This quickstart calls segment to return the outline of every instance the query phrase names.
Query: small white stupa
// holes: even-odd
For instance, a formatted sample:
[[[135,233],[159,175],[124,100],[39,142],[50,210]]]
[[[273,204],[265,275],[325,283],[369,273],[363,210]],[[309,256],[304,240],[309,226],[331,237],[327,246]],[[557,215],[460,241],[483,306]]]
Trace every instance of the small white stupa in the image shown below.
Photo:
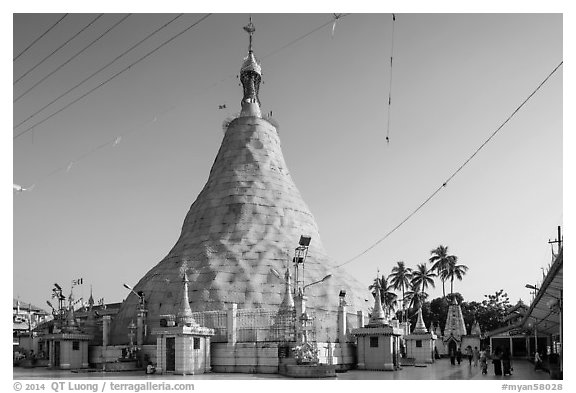
[[[368,324],[363,327],[352,330],[351,334],[357,337],[357,349],[358,369],[373,370],[386,370],[393,371],[399,367],[399,344],[400,338],[403,333],[402,329],[391,326],[385,316],[381,302],[380,289],[378,286],[376,290],[374,307]]]
[[[418,319],[414,330],[411,334],[403,336],[406,343],[407,358],[411,358],[414,359],[415,364],[429,364],[434,362],[434,352],[436,336],[433,332],[429,332],[424,323],[422,314],[421,306],[418,311]]]

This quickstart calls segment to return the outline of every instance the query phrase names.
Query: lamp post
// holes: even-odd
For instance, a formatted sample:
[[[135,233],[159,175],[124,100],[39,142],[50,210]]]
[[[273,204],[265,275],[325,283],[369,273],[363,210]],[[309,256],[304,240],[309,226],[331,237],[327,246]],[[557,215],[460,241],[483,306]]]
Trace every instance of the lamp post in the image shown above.
[[[124,283],[123,286],[137,296],[139,300],[139,306],[137,312],[137,343],[136,341],[138,356],[138,360],[140,361],[139,357],[140,351],[143,345],[144,337],[147,332],[147,327],[145,324],[145,319],[147,311],[146,308],[146,302],[144,293],[141,291],[136,292],[132,287]]]
[[[526,283],[525,287],[532,290],[531,292],[532,296],[532,301],[534,301],[536,295],[539,289],[535,285],[527,284]]]
[[[64,306],[64,302],[66,298],[63,294],[63,289],[58,283],[54,283],[54,287],[52,290],[52,298],[57,299],[58,303],[58,309],[56,310],[52,307],[53,311],[53,315],[55,320],[55,324],[59,328],[61,327],[65,312]]]
[[[134,342],[133,340],[135,335],[134,330],[137,329],[136,325],[135,325],[133,320],[132,319],[130,323],[128,326],[129,331],[128,336],[130,340],[129,347],[129,351],[128,358],[132,358],[134,351]]]
[[[535,286],[536,285],[527,284],[524,286],[528,289],[534,290],[531,293],[533,294],[532,303],[535,299],[536,294],[539,290],[540,289]],[[537,329],[536,324],[533,325],[534,329],[535,347],[535,352],[538,352],[537,332]]]
[[[294,259],[293,259],[296,277],[294,291],[296,314],[299,323],[297,323],[297,342],[302,342],[306,343],[308,340],[308,335],[307,333],[309,329],[310,317],[306,311],[306,302],[307,298],[305,294],[306,289],[314,285],[322,283],[332,277],[331,273],[321,279],[305,285],[305,262],[308,254],[308,250],[311,240],[311,236],[302,235],[300,238],[298,247],[296,247]],[[299,272],[301,264],[302,266],[302,273],[301,278]]]
[[[277,278],[286,284],[287,288],[292,287],[292,291],[294,298],[294,306],[296,313],[297,320],[296,327],[296,337],[298,343],[307,342],[308,338],[307,335],[308,325],[310,318],[306,311],[306,302],[307,298],[305,294],[306,289],[314,285],[322,283],[331,278],[331,273],[321,279],[304,285],[304,268],[311,237],[303,235],[300,238],[298,247],[295,248],[295,254],[293,260],[294,266],[295,280],[294,284],[290,283],[287,271],[285,280],[276,269],[270,267],[270,272]],[[300,275],[300,265],[302,265],[302,272]]]
[[[547,302],[547,307],[552,311],[557,310],[559,315],[559,330],[558,341],[560,345],[560,348],[556,347],[556,351],[559,356],[559,364],[560,372],[563,372],[563,290],[560,290],[560,297],[558,298],[555,297]]]

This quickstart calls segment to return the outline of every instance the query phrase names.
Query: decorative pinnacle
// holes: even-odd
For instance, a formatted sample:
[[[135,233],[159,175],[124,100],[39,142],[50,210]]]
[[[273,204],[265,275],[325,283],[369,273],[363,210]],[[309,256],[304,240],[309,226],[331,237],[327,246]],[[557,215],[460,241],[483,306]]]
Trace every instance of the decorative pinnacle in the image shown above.
[[[376,287],[375,301],[372,314],[369,321],[369,325],[375,326],[378,325],[384,325],[386,322],[384,313],[381,302],[380,287],[378,284]]]
[[[252,51],[252,38],[253,34],[255,31],[255,27],[253,23],[252,24],[252,19],[250,15],[249,24],[243,27],[243,28],[249,35],[249,53],[253,52]]]
[[[182,265],[180,269],[181,270],[183,287],[182,290],[182,301],[177,315],[177,319],[180,324],[186,326],[197,325],[192,316],[192,311],[189,303],[188,290],[188,286],[189,280],[186,271],[188,265],[187,261],[183,261]]]
[[[240,72],[240,79],[243,89],[243,98],[241,102],[242,109],[239,117],[247,117],[252,116],[257,117],[261,117],[260,102],[258,97],[259,87],[261,80],[261,68],[253,52],[252,45],[252,37],[255,29],[250,16],[250,23],[243,28],[249,35],[249,49],[248,54],[244,59]]]
[[[282,310],[292,310],[294,307],[294,301],[292,296],[291,285],[292,287],[291,281],[291,277],[288,265],[286,268],[285,277],[285,292],[283,300],[280,306],[281,311]]]
[[[420,306],[418,312],[418,317],[414,332],[414,333],[419,334],[427,333],[428,332],[424,323],[422,313],[422,309]]]

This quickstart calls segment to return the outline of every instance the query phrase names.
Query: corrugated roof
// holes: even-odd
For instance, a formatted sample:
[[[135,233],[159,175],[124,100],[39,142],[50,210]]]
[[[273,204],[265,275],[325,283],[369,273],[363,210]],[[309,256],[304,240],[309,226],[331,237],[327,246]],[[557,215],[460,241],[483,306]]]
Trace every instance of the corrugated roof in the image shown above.
[[[51,314],[44,309],[43,309],[30,303],[23,302],[18,299],[13,298],[13,309],[16,309],[18,306],[18,301],[20,304],[20,308],[21,312],[26,312],[30,307],[30,310],[36,313],[40,313]]]
[[[556,306],[562,298],[563,284],[563,248],[559,253],[539,289],[537,294],[528,311],[523,321],[523,327],[531,329],[536,329],[537,334],[558,334],[560,329],[560,312],[558,307]]]

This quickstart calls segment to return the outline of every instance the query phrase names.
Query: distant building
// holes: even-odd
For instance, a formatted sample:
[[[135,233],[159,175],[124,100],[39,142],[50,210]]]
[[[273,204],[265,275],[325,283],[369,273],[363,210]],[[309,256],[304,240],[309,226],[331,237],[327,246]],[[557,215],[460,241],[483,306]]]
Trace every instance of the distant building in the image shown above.
[[[537,350],[544,360],[545,366],[555,378],[562,374],[563,324],[563,251],[561,247],[559,253],[554,256],[554,260],[542,282],[536,289],[536,296],[529,306],[520,302],[508,310],[505,320],[509,322],[507,326],[485,333],[485,337],[489,339],[490,345],[493,351],[497,347],[510,349],[512,356],[518,357],[532,358]]]
[[[23,302],[18,299],[13,299],[13,343],[14,351],[26,353],[33,349],[37,353],[37,342],[38,340],[34,332],[37,326],[52,319],[52,315],[50,313],[43,309],[30,303]]]
[[[455,296],[453,296],[451,304],[449,306],[443,335],[439,336],[437,341],[436,339],[436,349],[439,355],[448,356],[451,352],[455,353],[459,348],[463,353],[467,347],[480,347],[480,342],[479,325],[475,324],[473,331],[468,334],[460,305],[457,301]],[[440,332],[437,326],[437,334]]]

